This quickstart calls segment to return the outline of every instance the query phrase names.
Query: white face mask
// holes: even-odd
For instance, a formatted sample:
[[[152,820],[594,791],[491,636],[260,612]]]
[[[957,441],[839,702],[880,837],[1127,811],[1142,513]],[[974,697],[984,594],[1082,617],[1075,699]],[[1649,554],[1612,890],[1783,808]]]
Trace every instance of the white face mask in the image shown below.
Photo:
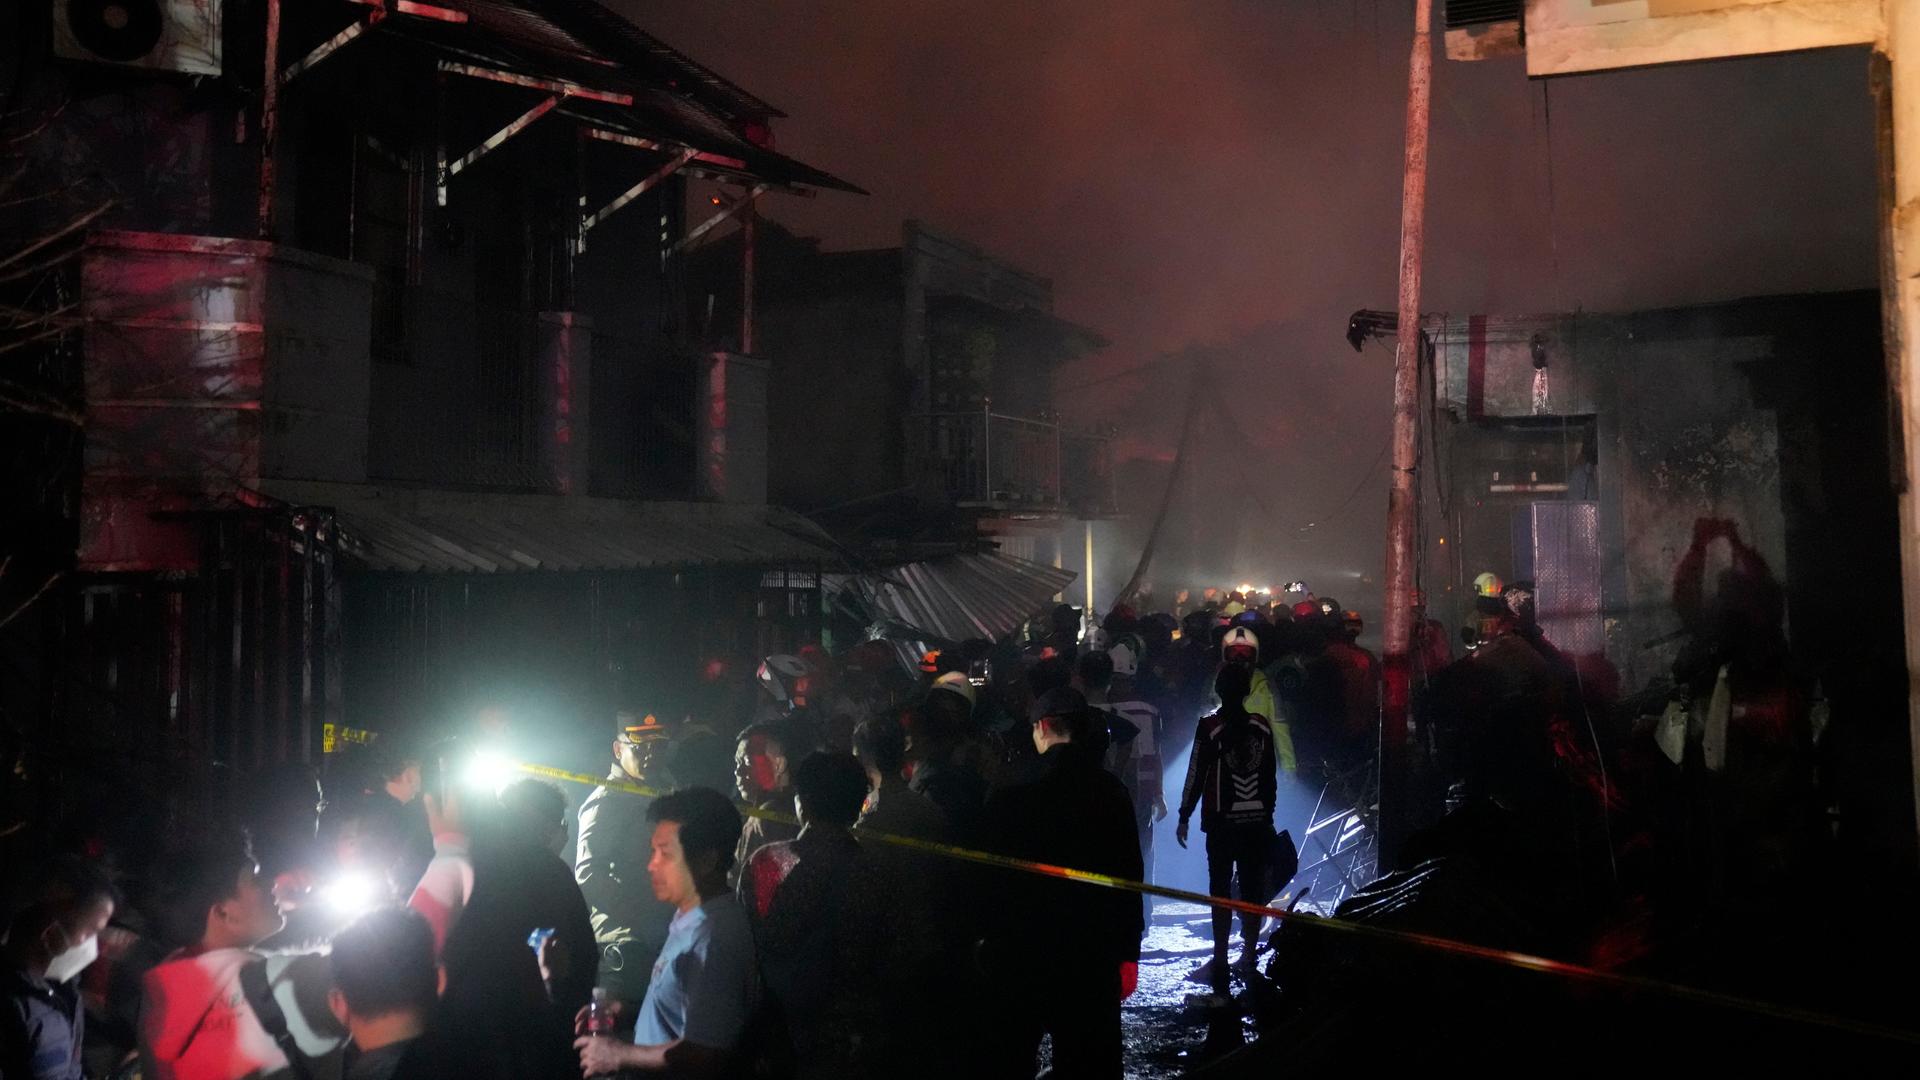
[[[62,983],[74,978],[97,958],[99,950],[98,935],[89,935],[80,942],[67,948],[52,957],[48,964],[46,978],[51,982]]]

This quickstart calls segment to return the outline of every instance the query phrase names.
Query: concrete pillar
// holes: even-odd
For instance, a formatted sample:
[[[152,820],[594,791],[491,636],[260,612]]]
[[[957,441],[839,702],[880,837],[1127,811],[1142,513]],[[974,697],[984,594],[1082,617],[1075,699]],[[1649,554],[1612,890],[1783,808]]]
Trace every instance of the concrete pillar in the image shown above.
[[[765,360],[730,352],[715,352],[704,358],[704,375],[699,384],[697,439],[697,492],[700,499],[737,504],[765,504],[768,485],[768,425],[767,390],[770,367]]]
[[[566,495],[589,495],[590,475],[589,452],[590,432],[589,413],[592,340],[592,323],[589,317],[569,312],[541,312],[537,324],[539,482],[543,491]]]
[[[1920,339],[1920,0],[1885,0],[1882,36],[1876,44],[1875,72],[1880,124],[1883,318],[1898,457],[1895,470],[1900,474],[1898,501],[1904,605],[1905,647],[1909,689],[1909,734],[1916,820],[1920,823],[1920,506],[1916,505],[1915,483],[1920,477],[1920,365],[1914,351]]]

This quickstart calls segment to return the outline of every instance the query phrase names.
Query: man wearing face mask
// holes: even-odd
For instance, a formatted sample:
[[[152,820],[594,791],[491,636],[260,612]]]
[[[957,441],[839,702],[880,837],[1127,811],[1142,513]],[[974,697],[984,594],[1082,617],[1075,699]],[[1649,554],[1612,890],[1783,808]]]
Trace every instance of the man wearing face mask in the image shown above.
[[[673,908],[652,898],[645,884],[652,828],[645,818],[653,799],[602,786],[590,793],[579,809],[574,877],[589,906],[594,935],[599,951],[598,982],[614,999],[631,1004],[644,999],[654,962],[665,942]],[[607,780],[663,790],[672,786],[664,768],[670,746],[667,729],[654,715],[623,708],[616,715],[613,761]]]
[[[4,954],[7,963],[0,977],[5,999],[0,1009],[0,1077],[42,1080],[80,1080],[84,1076],[81,1055],[85,1011],[74,978],[98,956],[98,937],[114,911],[113,892],[105,876],[83,862],[61,859],[26,877],[30,884],[10,905]]]

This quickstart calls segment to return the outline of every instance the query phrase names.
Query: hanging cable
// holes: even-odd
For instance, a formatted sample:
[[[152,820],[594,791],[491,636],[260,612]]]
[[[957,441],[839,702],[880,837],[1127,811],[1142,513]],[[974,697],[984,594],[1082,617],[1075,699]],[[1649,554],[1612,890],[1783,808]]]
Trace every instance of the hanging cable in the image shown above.
[[[1192,439],[1205,388],[1210,384],[1208,369],[1201,365],[1189,385],[1189,399],[1174,460],[1161,503],[1133,574],[1112,602],[1115,608],[1130,601],[1139,589],[1150,567],[1192,450]]]

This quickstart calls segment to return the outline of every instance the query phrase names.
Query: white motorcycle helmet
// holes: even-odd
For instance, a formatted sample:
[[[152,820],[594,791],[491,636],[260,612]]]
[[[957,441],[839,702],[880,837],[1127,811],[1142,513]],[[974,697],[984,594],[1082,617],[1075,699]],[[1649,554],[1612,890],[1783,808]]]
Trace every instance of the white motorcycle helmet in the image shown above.
[[[1223,659],[1228,657],[1237,649],[1251,649],[1252,659],[1257,663],[1259,655],[1259,643],[1256,635],[1247,626],[1236,626],[1229,629],[1222,641],[1221,649]]]

